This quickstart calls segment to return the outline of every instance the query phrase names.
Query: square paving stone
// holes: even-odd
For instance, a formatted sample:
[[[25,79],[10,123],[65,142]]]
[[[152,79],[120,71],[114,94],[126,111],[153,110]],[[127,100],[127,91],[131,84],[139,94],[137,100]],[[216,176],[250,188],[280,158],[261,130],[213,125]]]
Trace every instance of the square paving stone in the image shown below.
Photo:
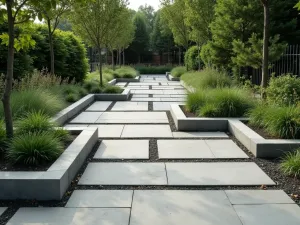
[[[81,113],[70,122],[71,123],[95,123],[101,115],[104,112],[83,112]]]
[[[117,102],[114,106],[111,111],[148,111],[148,102]]]
[[[112,102],[110,101],[98,101],[94,102],[89,108],[88,107],[86,111],[106,111],[109,106],[110,106]]]
[[[235,205],[238,204],[238,205],[255,204],[293,204],[294,202],[284,191],[280,190],[226,190],[225,192],[227,195],[231,203]]]
[[[178,225],[182,224],[191,225],[242,225],[238,217],[223,191],[194,191],[172,190],[138,190],[134,192],[132,209],[131,214],[130,225]]]
[[[122,138],[168,138],[173,138],[172,133],[169,125],[125,125],[124,129],[122,133]]]
[[[207,158],[215,158],[211,151],[207,145],[204,140],[158,140],[157,142],[158,146],[158,150],[159,158],[164,159],[188,159]]]
[[[16,213],[9,221],[6,225],[88,225],[92,224],[103,225],[128,225],[130,212],[130,208],[57,208],[40,207],[36,208],[20,208]]]
[[[71,208],[126,208],[130,208],[131,206],[132,200],[133,190],[75,190],[72,195],[68,201],[66,206],[64,207]]]
[[[161,99],[160,98],[156,98],[149,97],[145,98],[132,98],[131,101],[144,102],[148,102],[151,101],[149,102],[153,101],[151,102],[157,101],[161,101]]]
[[[212,152],[215,156],[217,158],[249,158],[245,152],[241,149],[231,140],[206,140],[206,142]]]
[[[217,163],[166,163],[166,167],[168,176],[168,181],[169,185],[202,185],[206,186],[213,185],[243,185],[247,186],[266,185],[275,185],[274,181],[271,180],[255,163],[249,162],[219,162]]]
[[[173,132],[173,137],[176,138],[229,138],[227,134],[223,132]]]
[[[124,125],[90,125],[90,127],[98,127],[98,137],[101,138],[117,138],[121,137],[122,132],[124,128]]]
[[[79,181],[79,185],[167,185],[167,181],[165,167],[165,163],[89,163],[87,168]]]
[[[148,159],[149,157],[149,141],[147,140],[103,140],[100,145],[94,157],[94,158],[101,159]]]
[[[7,208],[5,207],[0,207],[0,217],[2,215]]]
[[[104,112],[99,118],[96,122],[97,123],[121,123],[125,124],[136,123],[169,123],[166,112]]]
[[[300,225],[300,207],[295,204],[265,204],[263,205],[234,205],[234,207],[243,224],[244,225]]]
[[[182,102],[153,102],[153,107],[154,111],[166,111],[170,110],[171,105],[174,104],[185,104]]]

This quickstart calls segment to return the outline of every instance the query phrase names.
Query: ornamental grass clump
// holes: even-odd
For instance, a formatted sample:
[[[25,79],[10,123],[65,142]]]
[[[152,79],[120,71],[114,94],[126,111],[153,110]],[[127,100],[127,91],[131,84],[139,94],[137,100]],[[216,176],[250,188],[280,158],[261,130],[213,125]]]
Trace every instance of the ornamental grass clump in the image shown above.
[[[6,133],[4,122],[4,120],[0,120],[0,151],[3,151],[5,148],[7,144]]]
[[[186,106],[187,111],[194,113],[196,113],[200,107],[202,107],[206,104],[207,100],[207,96],[205,92],[203,91],[195,91],[197,92],[192,92],[187,95]]]
[[[286,155],[283,159],[280,165],[280,167],[284,174],[289,176],[300,177],[300,149],[299,149],[294,152],[290,152],[286,154]]]
[[[113,86],[109,85],[107,86],[103,89],[103,93],[105,93],[118,94],[123,92],[123,89],[118,86]]]
[[[182,76],[183,74],[187,72],[187,71],[186,67],[182,67],[182,66],[180,67],[176,67],[171,70],[171,75],[175,77],[179,77],[178,78]]]

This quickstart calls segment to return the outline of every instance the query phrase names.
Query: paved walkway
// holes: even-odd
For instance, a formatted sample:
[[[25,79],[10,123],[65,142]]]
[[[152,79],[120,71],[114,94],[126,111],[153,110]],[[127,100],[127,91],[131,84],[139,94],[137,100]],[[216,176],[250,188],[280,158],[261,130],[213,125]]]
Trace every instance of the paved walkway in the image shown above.
[[[224,132],[177,132],[172,127],[167,114],[171,104],[184,102],[186,95],[185,89],[177,82],[170,82],[163,75],[152,76],[142,76],[141,83],[118,83],[117,85],[131,89],[132,96],[131,101],[123,102],[96,102],[70,122],[67,126],[99,126],[99,137],[102,141],[97,151],[78,182],[78,189],[74,192],[64,208],[20,208],[8,224],[14,225],[19,224],[58,224],[62,225],[77,224],[124,225],[272,225],[300,225],[300,208],[281,190],[256,190],[259,185],[276,185]],[[226,190],[226,186],[231,186],[230,190]],[[238,190],[232,190],[234,186]]]

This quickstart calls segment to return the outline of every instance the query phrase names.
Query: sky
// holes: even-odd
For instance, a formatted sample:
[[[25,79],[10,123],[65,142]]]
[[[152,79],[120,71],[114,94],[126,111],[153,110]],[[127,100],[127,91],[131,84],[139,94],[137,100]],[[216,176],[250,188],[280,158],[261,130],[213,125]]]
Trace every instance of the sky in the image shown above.
[[[129,0],[130,3],[129,8],[131,8],[135,10],[137,10],[138,9],[140,5],[144,5],[147,4],[153,6],[156,11],[158,9],[160,4],[160,0]]]

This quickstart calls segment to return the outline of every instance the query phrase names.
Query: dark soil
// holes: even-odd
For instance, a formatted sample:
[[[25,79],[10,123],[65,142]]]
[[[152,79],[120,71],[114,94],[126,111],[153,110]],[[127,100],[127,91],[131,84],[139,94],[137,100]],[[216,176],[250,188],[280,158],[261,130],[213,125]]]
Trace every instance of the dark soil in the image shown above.
[[[262,128],[260,128],[250,124],[250,123],[247,122],[249,121],[242,121],[242,122],[254,131],[261,136],[266,139],[282,139],[282,138],[275,136],[274,136],[270,134],[265,130]]]
[[[190,118],[194,118],[198,116],[193,113],[188,111],[184,106],[181,105],[179,106],[184,113],[186,117]]]
[[[24,165],[12,164],[6,159],[5,154],[4,152],[0,152],[0,171],[46,171],[50,168],[53,163],[54,162],[46,162],[43,164],[42,164],[35,166],[28,166]],[[65,149],[76,139],[77,135],[71,135],[71,136],[70,140],[64,143],[64,149]]]

